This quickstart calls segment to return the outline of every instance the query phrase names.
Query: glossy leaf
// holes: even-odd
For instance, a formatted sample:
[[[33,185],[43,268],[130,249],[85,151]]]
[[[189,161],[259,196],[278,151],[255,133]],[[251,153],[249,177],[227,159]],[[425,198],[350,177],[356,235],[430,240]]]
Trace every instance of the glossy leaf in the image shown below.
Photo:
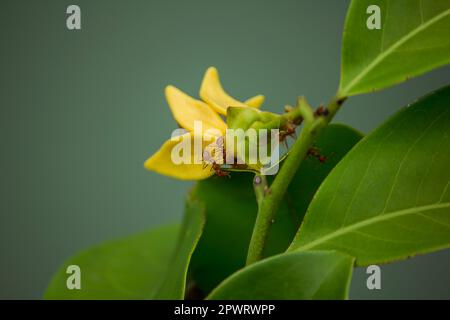
[[[210,295],[208,299],[224,300],[233,299],[251,300],[274,299],[347,299],[351,277],[354,259],[341,253],[328,251],[308,251],[306,252],[296,252],[278,255],[256,263],[237,272],[221,283]]]
[[[232,173],[230,178],[221,178],[215,177],[198,183],[193,192],[192,197],[205,204],[206,210],[206,223],[204,233],[192,258],[190,270],[194,279],[204,294],[208,292],[228,276],[240,268],[244,267],[249,243],[257,211],[256,201],[252,185],[253,174]],[[339,161],[361,137],[360,133],[344,125],[329,125],[318,138],[315,145],[327,158],[326,163],[321,163],[315,158],[306,159],[293,179],[282,207],[277,215],[269,235],[268,243],[265,253],[266,257],[285,251],[292,240],[306,210],[307,206],[321,182]]]
[[[184,299],[188,268],[192,254],[202,233],[205,220],[204,214],[205,210],[204,206],[198,202],[189,199],[186,204],[185,213],[176,248],[173,252],[173,256],[162,284],[155,296],[152,297],[155,299]]]
[[[123,239],[109,242],[86,250],[65,261],[50,283],[45,293],[45,299],[146,299],[152,296],[158,289],[165,274],[175,247],[177,235],[180,228],[176,226],[165,226]],[[66,283],[67,279],[71,275],[66,273],[67,267],[71,265],[78,265],[81,270],[81,289],[68,290]]]
[[[356,145],[333,170],[320,187],[309,208],[302,226],[290,250],[339,250],[355,257],[358,265],[387,262],[448,247],[450,242],[450,86],[424,98],[404,109]]]
[[[344,29],[342,59],[342,72],[339,92],[339,96],[347,96],[374,91],[402,82],[412,77],[417,76],[440,66],[450,63],[450,1],[446,0],[353,0],[349,9]],[[367,21],[375,13],[371,9],[375,5],[380,8],[381,20],[381,29],[370,30],[366,25]]]

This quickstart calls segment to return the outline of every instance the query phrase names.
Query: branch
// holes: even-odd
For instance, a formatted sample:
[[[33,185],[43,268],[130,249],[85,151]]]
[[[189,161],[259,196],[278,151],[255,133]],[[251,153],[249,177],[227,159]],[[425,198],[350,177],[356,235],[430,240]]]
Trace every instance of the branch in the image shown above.
[[[268,190],[261,195],[256,194],[258,201],[258,212],[249,247],[246,264],[249,265],[261,259],[270,228],[284,197],[288,187],[301,163],[306,156],[316,137],[325,126],[330,122],[345,100],[345,98],[336,97],[328,104],[326,113],[321,116],[316,116],[309,105],[303,97],[298,99],[297,109],[304,121],[304,126],[299,137],[291,149],[279,172]]]

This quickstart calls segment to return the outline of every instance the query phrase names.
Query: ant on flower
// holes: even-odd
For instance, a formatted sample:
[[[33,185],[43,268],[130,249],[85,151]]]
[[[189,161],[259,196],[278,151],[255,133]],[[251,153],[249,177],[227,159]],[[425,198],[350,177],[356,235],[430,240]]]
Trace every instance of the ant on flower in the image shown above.
[[[294,120],[288,120],[285,125],[281,128],[280,127],[279,138],[279,142],[284,144],[287,150],[289,147],[287,143],[287,137],[291,137],[295,139],[297,138],[296,135],[296,128],[302,123],[303,119],[303,118],[299,117],[301,118]],[[291,112],[295,109],[291,106],[287,104],[284,108],[284,112],[287,113]]]
[[[219,137],[216,141],[216,147],[213,148],[214,156],[212,156],[210,152],[207,150],[204,151],[203,156],[204,161],[203,168],[204,169],[211,165],[211,170],[214,170],[216,175],[220,177],[226,176],[230,178],[230,174],[222,169],[221,165],[216,161],[218,155],[222,157],[221,162],[222,163],[226,156],[226,154],[225,150],[223,146],[223,137]]]
[[[204,151],[204,162],[203,169],[204,169],[210,165],[211,165],[211,170],[214,170],[216,175],[220,177],[226,176],[230,177],[230,175],[228,172],[224,171],[221,169],[221,165],[217,163],[213,157],[211,157],[208,151]]]

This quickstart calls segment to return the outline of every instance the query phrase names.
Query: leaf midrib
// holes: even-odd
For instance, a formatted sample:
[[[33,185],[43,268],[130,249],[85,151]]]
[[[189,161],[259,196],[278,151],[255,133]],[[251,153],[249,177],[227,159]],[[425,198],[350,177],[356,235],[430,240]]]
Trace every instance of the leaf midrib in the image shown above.
[[[297,248],[290,247],[288,251],[301,251],[308,250],[317,246],[322,243],[329,241],[329,240],[351,232],[363,227],[383,221],[402,216],[410,214],[414,214],[421,213],[425,211],[444,208],[450,207],[450,202],[439,202],[430,205],[415,207],[410,208],[391,212],[376,216],[372,218],[364,220],[337,230],[326,235],[316,239],[304,245]]]
[[[349,91],[365,76],[386,58],[398,48],[417,34],[429,27],[440,20],[446,16],[450,14],[450,8],[449,8],[426,22],[427,23],[422,23],[416,28],[401,38],[387,49],[380,54],[365,68],[344,88],[340,90],[342,96],[347,96]]]

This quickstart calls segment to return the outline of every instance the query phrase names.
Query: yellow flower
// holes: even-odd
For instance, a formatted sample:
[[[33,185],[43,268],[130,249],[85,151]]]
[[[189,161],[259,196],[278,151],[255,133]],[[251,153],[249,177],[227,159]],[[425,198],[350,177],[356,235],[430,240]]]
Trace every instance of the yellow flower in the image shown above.
[[[170,139],[163,144],[158,151],[149,158],[144,165],[146,169],[151,170],[164,175],[184,180],[199,180],[207,178],[215,173],[209,167],[205,169],[203,164],[194,164],[194,159],[198,158],[199,154],[194,154],[194,148],[191,148],[190,164],[175,164],[172,160],[172,151],[183,139],[190,140],[193,147],[195,138],[201,139],[202,143],[202,149],[211,143],[208,139],[217,139],[218,136],[212,137],[203,135],[200,137],[194,135],[194,121],[202,121],[203,132],[213,129],[218,130],[223,137],[227,128],[226,124],[220,115],[226,116],[228,107],[250,107],[259,108],[264,101],[264,96],[260,95],[254,97],[247,100],[243,103],[235,99],[226,93],[221,84],[217,69],[213,67],[209,67],[205,74],[201,86],[199,95],[203,101],[195,99],[186,94],[173,86],[167,86],[165,90],[165,95],[169,106],[175,119],[181,128],[185,129],[188,132],[176,138]]]

